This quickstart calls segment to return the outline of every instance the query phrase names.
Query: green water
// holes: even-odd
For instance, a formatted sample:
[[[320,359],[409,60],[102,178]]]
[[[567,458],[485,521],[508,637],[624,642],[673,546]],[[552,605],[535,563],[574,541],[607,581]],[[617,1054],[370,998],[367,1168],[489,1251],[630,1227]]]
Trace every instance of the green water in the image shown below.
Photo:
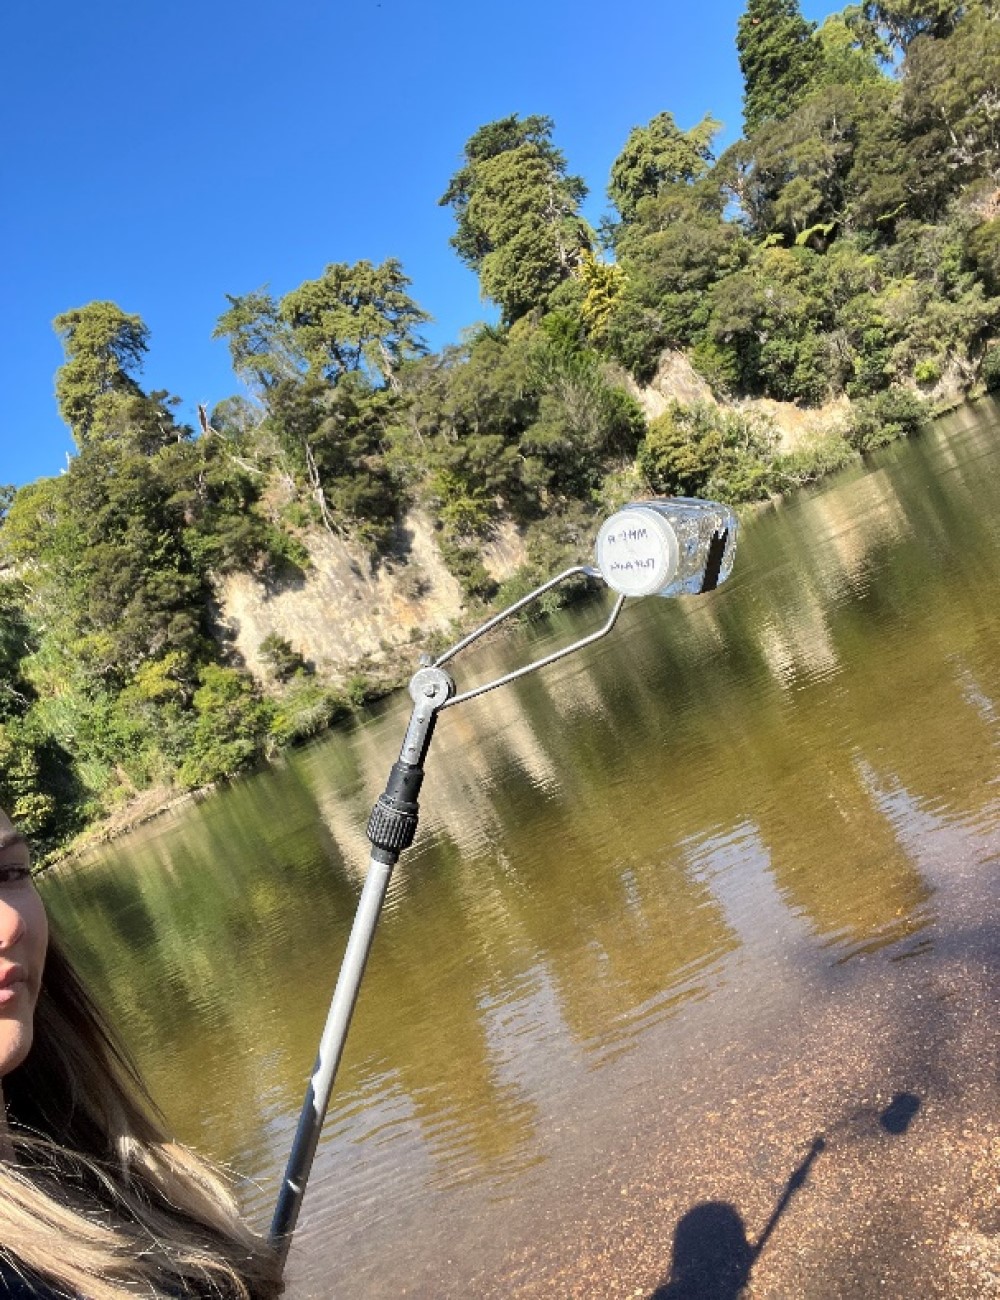
[[[482,1280],[538,1250],[631,1142],[684,1128],[699,1078],[707,1089],[736,1043],[747,1056],[787,1033],[841,971],[858,963],[931,963],[952,922],[949,879],[926,849],[944,831],[991,846],[1000,826],[1000,406],[982,402],[825,486],[765,512],[742,531],[733,578],[709,597],[629,602],[613,634],[590,649],[441,717],[429,760],[417,843],[396,868],[290,1265],[297,1296],[465,1295],[486,1293]],[[366,865],[365,821],[403,738],[409,701],[400,697],[384,710],[45,879],[48,907],[113,1008],[178,1133],[253,1179],[245,1200],[257,1220],[267,1222]],[[456,661],[459,690],[598,626],[610,602],[601,597]],[[984,871],[962,887],[983,891],[973,909],[996,907],[996,870]]]

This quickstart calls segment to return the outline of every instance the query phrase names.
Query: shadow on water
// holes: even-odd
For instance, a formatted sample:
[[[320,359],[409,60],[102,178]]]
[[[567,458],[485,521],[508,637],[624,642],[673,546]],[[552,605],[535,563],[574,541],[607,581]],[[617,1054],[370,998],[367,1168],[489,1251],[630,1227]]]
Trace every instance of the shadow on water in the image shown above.
[[[679,1220],[674,1233],[673,1254],[669,1278],[652,1293],[650,1300],[738,1300],[750,1280],[751,1271],[796,1192],[806,1184],[813,1163],[827,1145],[826,1137],[817,1135],[804,1159],[791,1174],[766,1225],[755,1243],[748,1239],[744,1222],[736,1208],[728,1202],[710,1201],[696,1205]],[[890,1134],[900,1135],[906,1132],[920,1107],[920,1098],[913,1093],[899,1092],[878,1116],[878,1124]]]
[[[827,1144],[822,1136],[817,1136],[804,1159],[792,1173],[758,1241],[754,1245],[748,1240],[744,1223],[734,1206],[725,1202],[705,1202],[695,1206],[682,1217],[675,1228],[671,1270],[668,1280],[653,1293],[651,1300],[736,1300],[749,1281],[751,1270],[794,1195],[806,1182],[811,1166]]]

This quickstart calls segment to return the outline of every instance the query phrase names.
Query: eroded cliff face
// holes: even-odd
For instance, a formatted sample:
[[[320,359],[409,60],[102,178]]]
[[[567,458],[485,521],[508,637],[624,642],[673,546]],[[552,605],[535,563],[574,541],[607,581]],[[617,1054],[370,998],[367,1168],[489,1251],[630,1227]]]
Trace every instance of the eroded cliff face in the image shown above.
[[[344,541],[318,528],[305,538],[313,564],[302,578],[268,587],[247,572],[228,576],[217,585],[218,635],[234,649],[254,675],[265,681],[269,673],[259,654],[262,641],[273,632],[285,639],[325,678],[335,681],[347,675],[361,661],[387,662],[400,660],[398,649],[432,631],[446,630],[463,612],[462,592],[440,555],[431,518],[415,510],[403,520],[391,556],[373,568],[366,558]],[[663,354],[651,384],[641,388],[621,373],[620,377],[641,405],[649,421],[664,413],[671,403],[718,402],[683,353],[668,349]],[[756,410],[772,419],[787,450],[843,421],[849,405],[846,399],[810,411],[791,404],[756,398],[739,403],[739,408]],[[482,559],[487,570],[498,582],[510,577],[527,559],[521,535],[509,521],[484,545]]]
[[[727,406],[717,400],[707,382],[699,375],[683,352],[667,348],[661,355],[657,369],[648,386],[640,386],[627,378],[627,386],[642,408],[648,421],[652,421],[666,412],[673,402],[688,405],[700,402],[733,410],[753,411],[769,418],[777,430],[783,450],[790,450],[814,436],[825,433],[846,420],[850,407],[848,399],[843,396],[820,407],[804,408],[793,403],[764,398],[745,399]]]
[[[268,671],[260,656],[260,645],[271,632],[285,638],[324,678],[335,680],[344,676],[363,658],[384,662],[394,650],[431,631],[447,629],[463,608],[460,586],[447,569],[438,550],[431,521],[418,511],[404,518],[390,557],[374,567],[346,542],[319,528],[304,538],[313,563],[302,577],[267,586],[249,573],[228,574],[217,586],[217,632],[231,646],[255,676],[266,679]],[[494,578],[502,582],[525,560],[524,548],[514,527],[504,527],[484,549],[483,563]]]
[[[686,405],[703,402],[718,405],[707,382],[697,373],[684,353],[673,349],[666,349],[661,355],[656,372],[647,386],[640,386],[629,376],[624,376],[627,388],[639,403],[649,422],[664,414],[673,401]]]

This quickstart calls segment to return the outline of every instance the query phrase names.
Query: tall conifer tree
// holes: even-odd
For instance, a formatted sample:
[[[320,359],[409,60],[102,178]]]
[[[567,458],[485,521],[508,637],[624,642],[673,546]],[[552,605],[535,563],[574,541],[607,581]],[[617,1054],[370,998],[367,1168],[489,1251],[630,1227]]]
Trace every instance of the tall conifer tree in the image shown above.
[[[521,119],[515,114],[483,126],[466,142],[463,167],[455,173],[439,203],[453,209],[458,227],[451,241],[462,260],[478,274],[483,295],[497,302],[509,324],[535,307],[545,307],[552,292],[578,269],[583,251],[591,246],[591,234],[578,209],[587,192],[582,179],[567,174],[566,160],[551,140],[553,124],[550,118],[534,115]]]
[[[745,132],[750,135],[765,121],[784,118],[792,112],[819,70],[821,51],[813,36],[816,24],[809,23],[802,17],[797,0],[750,0],[738,24],[736,43],[744,82],[744,112]]]
[[[148,346],[149,331],[139,316],[126,313],[111,301],[94,301],[80,308],[71,309],[57,317],[53,324],[62,342],[66,358],[56,377],[56,392],[60,413],[71,429],[78,446],[82,448],[106,418],[117,399],[140,396],[142,392],[134,376],[141,369]]]

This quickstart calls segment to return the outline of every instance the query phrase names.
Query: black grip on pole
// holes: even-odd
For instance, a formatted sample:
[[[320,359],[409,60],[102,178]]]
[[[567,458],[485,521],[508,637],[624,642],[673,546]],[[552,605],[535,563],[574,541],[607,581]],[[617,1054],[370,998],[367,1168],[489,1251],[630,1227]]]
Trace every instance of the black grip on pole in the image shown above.
[[[397,855],[412,844],[418,824],[418,793],[424,777],[423,768],[396,761],[392,767],[386,789],[374,806],[367,826],[367,837],[375,848]]]

